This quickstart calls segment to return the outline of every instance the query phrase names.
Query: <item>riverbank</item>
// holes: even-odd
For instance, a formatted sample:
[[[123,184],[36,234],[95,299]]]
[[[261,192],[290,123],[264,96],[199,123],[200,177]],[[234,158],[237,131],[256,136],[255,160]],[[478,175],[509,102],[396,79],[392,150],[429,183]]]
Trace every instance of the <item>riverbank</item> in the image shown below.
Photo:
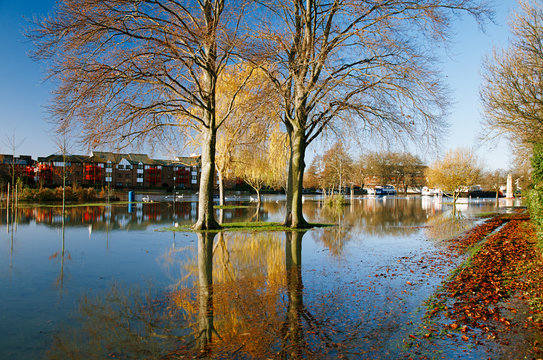
[[[463,256],[467,259],[456,269],[432,298],[427,302],[426,322],[420,334],[412,334],[408,346],[427,349],[429,344],[441,347],[445,343],[461,343],[463,347],[483,346],[492,358],[540,358],[543,354],[543,266],[543,257],[538,243],[535,229],[526,210],[509,215],[498,215],[477,226],[465,234],[451,240],[449,246],[452,256]],[[422,356],[427,352],[415,350],[415,354]]]

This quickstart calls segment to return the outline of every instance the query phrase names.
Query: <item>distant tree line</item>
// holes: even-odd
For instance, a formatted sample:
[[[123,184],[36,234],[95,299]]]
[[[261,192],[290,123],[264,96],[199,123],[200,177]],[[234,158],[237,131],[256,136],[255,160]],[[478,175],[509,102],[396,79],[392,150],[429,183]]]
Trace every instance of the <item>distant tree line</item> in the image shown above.
[[[304,179],[304,188],[320,189],[326,193],[342,192],[347,189],[360,188],[369,185],[373,186],[392,185],[400,192],[406,193],[408,188],[419,189],[426,184],[425,177],[426,166],[418,156],[405,152],[394,152],[390,151],[372,152],[359,156],[356,160],[351,157],[341,143],[337,142],[321,156],[316,156],[306,171]]]

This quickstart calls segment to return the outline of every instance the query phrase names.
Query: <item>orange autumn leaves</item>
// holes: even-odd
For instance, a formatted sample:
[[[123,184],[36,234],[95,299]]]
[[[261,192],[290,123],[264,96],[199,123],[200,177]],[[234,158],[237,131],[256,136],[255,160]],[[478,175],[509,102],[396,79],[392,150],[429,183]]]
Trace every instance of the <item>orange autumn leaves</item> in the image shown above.
[[[533,304],[535,298],[543,298],[541,286],[543,282],[543,264],[541,252],[536,243],[536,235],[526,213],[513,215],[509,218],[502,216],[496,217],[476,227],[464,235],[453,240],[452,248],[462,251],[484,240],[478,251],[445,283],[442,289],[436,296],[438,300],[428,312],[429,317],[435,316],[442,310],[451,323],[445,325],[446,329],[455,331],[462,330],[461,340],[469,341],[468,331],[477,344],[479,335],[488,340],[494,340],[501,333],[509,332],[513,328],[517,329],[526,328],[531,325],[540,326],[533,323],[534,316],[527,317],[527,322],[516,316],[518,310],[512,307],[511,299],[528,301]],[[529,311],[542,315],[540,310],[533,308]],[[504,223],[506,224],[495,233],[491,232]]]

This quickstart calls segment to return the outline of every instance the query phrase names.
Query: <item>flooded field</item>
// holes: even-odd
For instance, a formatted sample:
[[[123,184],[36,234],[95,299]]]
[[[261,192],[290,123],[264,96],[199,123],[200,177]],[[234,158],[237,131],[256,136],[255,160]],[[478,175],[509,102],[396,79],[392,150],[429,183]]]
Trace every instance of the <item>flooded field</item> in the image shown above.
[[[416,351],[410,347],[409,335],[420,332],[426,302],[462,258],[448,258],[444,242],[481,221],[477,214],[496,211],[493,200],[473,200],[459,205],[459,214],[453,219],[450,205],[415,197],[355,198],[343,209],[324,208],[319,197],[307,197],[303,204],[307,221],[333,223],[338,226],[311,229],[305,232],[252,232],[198,233],[161,231],[165,228],[195,222],[197,207],[193,199],[182,199],[174,204],[161,202],[115,206],[75,207],[68,209],[64,229],[60,208],[24,208],[7,218],[5,211],[0,218],[0,334],[0,359],[29,359],[106,358],[141,359],[193,357],[203,354],[211,358],[408,358]],[[229,204],[244,204],[250,207],[220,210],[224,221],[282,221],[285,200],[280,196],[267,196],[259,209],[245,196],[231,197]],[[435,358],[487,358],[486,350],[451,343],[430,344],[416,353]]]

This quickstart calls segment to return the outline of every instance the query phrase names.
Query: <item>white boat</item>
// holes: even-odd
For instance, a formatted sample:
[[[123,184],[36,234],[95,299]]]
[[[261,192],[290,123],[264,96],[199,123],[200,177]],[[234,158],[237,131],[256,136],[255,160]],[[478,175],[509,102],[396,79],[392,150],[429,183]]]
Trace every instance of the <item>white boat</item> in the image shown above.
[[[396,191],[394,187],[395,186],[389,185],[384,185],[382,189],[382,195],[396,195]]]
[[[425,186],[425,187],[422,188],[421,193],[422,196],[433,196],[434,194],[434,189],[431,189]]]
[[[381,186],[377,186],[374,188],[368,188],[367,190],[367,194],[370,195],[376,196],[391,195],[396,195],[396,191],[394,187],[390,185],[385,185],[387,186],[379,187]]]

